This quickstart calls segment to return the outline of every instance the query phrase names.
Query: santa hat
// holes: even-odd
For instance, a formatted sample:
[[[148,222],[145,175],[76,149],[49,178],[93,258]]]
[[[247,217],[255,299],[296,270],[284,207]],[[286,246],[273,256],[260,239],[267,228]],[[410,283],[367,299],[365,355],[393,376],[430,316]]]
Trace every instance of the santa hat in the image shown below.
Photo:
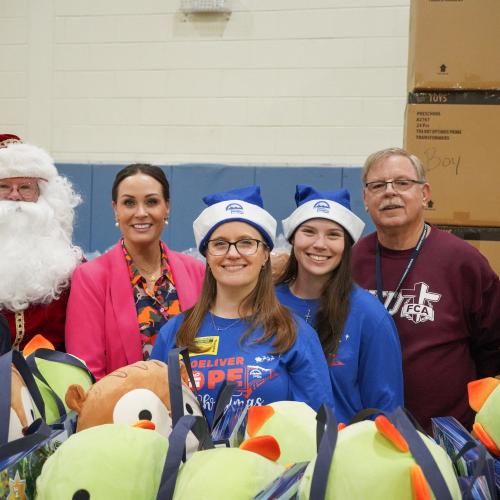
[[[4,148],[8,146],[10,144],[18,143],[22,143],[22,141],[17,135],[11,134],[0,134],[0,148]]]
[[[350,200],[350,195],[347,189],[343,188],[332,192],[320,192],[311,186],[305,185],[297,185],[295,197],[297,208],[288,218],[282,221],[285,239],[289,240],[297,228],[306,221],[311,219],[318,218],[330,220],[342,226],[350,235],[355,243],[360,237],[365,225],[363,221],[351,211]]]
[[[8,147],[0,148],[0,178],[27,177],[32,177],[42,179],[48,181],[56,177],[58,174],[51,157],[43,150],[37,146],[20,143],[11,143]]]
[[[274,244],[277,222],[264,208],[259,186],[251,186],[213,194],[205,196],[203,200],[207,206],[193,223],[193,228],[197,247],[202,254],[204,254],[207,242],[216,228],[222,224],[232,221],[240,221],[249,224],[258,230],[269,248],[273,248]]]

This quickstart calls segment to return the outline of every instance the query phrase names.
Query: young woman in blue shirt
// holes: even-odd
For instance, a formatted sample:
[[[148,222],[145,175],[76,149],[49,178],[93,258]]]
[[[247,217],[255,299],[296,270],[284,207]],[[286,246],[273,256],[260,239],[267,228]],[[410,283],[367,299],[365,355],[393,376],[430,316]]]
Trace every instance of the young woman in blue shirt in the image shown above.
[[[277,294],[279,300],[316,329],[328,364],[334,399],[334,406],[337,420],[347,424],[358,411],[367,408],[378,408],[384,410],[392,410],[403,403],[403,387],[401,353],[399,339],[393,320],[377,299],[353,283],[351,275],[351,247],[360,237],[365,224],[351,211],[349,193],[345,188],[332,192],[320,192],[311,186],[297,185],[295,198],[298,207],[283,223],[285,237],[292,245],[291,256],[285,269],[278,279]]]
[[[277,301],[273,287],[269,255],[274,245],[276,222],[263,208],[259,187],[252,186],[204,197],[204,201],[208,206],[195,221],[193,225],[197,246],[206,259],[206,272],[200,299],[194,307],[170,321],[161,329],[151,355],[153,359],[167,360],[169,350],[174,347],[187,347],[191,354],[192,366],[201,404],[211,423],[217,395],[224,380],[234,381],[238,385],[230,403],[236,407],[266,404],[282,400],[304,401],[317,411],[322,403],[333,406],[332,390],[328,381],[328,369],[316,332],[302,319],[293,315]]]

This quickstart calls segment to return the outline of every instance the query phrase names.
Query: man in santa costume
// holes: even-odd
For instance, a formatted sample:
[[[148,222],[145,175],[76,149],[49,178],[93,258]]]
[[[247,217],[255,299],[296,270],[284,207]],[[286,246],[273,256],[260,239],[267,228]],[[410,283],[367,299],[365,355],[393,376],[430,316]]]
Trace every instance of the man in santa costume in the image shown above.
[[[82,251],[72,244],[74,209],[81,200],[67,179],[59,175],[50,156],[43,150],[33,145],[23,144],[17,136],[9,134],[0,135],[0,312],[6,319],[8,323],[12,348],[22,350],[25,344],[36,334],[43,334],[59,350],[64,350],[64,327],[67,301],[71,275],[74,269],[82,260]]]

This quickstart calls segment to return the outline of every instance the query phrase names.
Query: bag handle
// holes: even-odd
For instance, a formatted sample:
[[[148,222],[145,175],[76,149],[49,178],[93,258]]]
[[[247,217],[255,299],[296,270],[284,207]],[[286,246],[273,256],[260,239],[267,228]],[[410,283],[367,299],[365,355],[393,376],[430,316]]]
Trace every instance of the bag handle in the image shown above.
[[[0,311],[0,355],[7,353],[11,348],[11,338],[8,321]]]
[[[198,400],[198,394],[189,356],[188,349],[184,348],[174,348],[169,351],[168,356],[168,370],[172,418],[172,427],[174,427],[184,414],[183,403],[183,394],[182,392],[183,384],[181,376],[179,361],[179,355],[182,356],[193,391],[193,392]],[[206,421],[206,416],[201,405],[200,407],[203,417]]]
[[[209,433],[209,429],[206,420],[202,417],[191,415],[184,415],[178,421],[169,437],[169,446],[156,499],[159,500],[171,500],[173,496],[179,469],[182,460],[185,454],[186,440],[188,434],[191,430],[200,442],[199,449],[207,449],[214,448],[214,446]]]
[[[1,391],[0,404],[0,445],[8,442],[8,433],[10,421],[10,411],[12,394],[11,380],[12,351],[9,351],[0,357],[0,379],[3,385],[3,390]]]
[[[174,348],[169,351],[168,358],[168,368],[170,396],[172,411],[172,426],[174,427],[184,414],[183,406],[182,387],[183,385],[180,373],[179,359],[179,355],[182,356],[192,388],[193,392],[199,401],[196,384],[193,373],[188,348]],[[212,430],[220,418],[222,417],[224,410],[229,403],[236,388],[236,382],[229,382],[225,380],[222,385],[216,399],[213,422],[212,423]],[[208,420],[201,404],[200,409],[203,416],[208,424]]]
[[[222,417],[225,409],[230,402],[236,388],[236,382],[224,380],[222,384],[219,392],[216,399],[214,414],[212,425],[212,431]]]
[[[0,447],[0,462],[22,452],[30,450],[34,446],[46,440],[52,432],[50,427],[40,418],[36,420],[27,428],[25,436],[9,442],[1,446]]]
[[[327,406],[323,404],[320,408],[317,415],[317,440],[319,441],[318,450],[311,483],[310,499],[321,500],[325,498],[328,481],[330,467],[336,447],[338,434],[336,419],[331,409]]]
[[[36,363],[34,353],[25,359],[34,377],[41,381],[47,388],[51,396],[54,400],[56,404],[59,417],[63,417],[67,413],[66,408],[62,400],[59,396],[53,389],[46,379],[40,371]]]
[[[473,441],[468,441],[452,459],[454,465],[456,466],[458,462],[468,451],[476,448],[478,452],[479,457],[475,464],[472,476],[468,477],[459,476],[459,484],[463,500],[473,500],[474,498],[472,491],[475,481],[482,475],[487,476],[486,450],[483,445]]]
[[[96,381],[95,377],[84,362],[76,357],[64,352],[54,350],[45,348],[40,348],[30,354],[27,359],[34,357],[52,362],[56,362],[73,366],[81,369],[85,371],[89,376],[93,385]]]
[[[421,468],[426,479],[435,497],[441,500],[452,500],[451,494],[445,480],[432,455],[405,411],[400,407],[393,411],[388,417],[396,427],[408,443],[412,456]]]
[[[59,395],[54,391],[52,387],[40,371],[36,362],[36,358],[68,365],[84,370],[90,377],[92,384],[95,383],[95,378],[86,365],[79,359],[69,354],[51,349],[39,348],[27,357],[26,361],[31,371],[36,378],[45,384],[56,404],[59,416],[62,417],[67,414],[67,411],[63,401]]]
[[[373,416],[374,415],[378,415],[383,414],[385,413],[381,410],[376,408],[366,408],[357,412],[350,420],[348,424],[348,426],[365,420]]]
[[[10,418],[10,410],[12,394],[11,395],[12,367],[13,363],[23,379],[34,402],[43,420],[45,420],[45,406],[39,390],[32,374],[24,358],[20,352],[16,350],[11,350],[0,357],[0,379],[4,387],[1,393],[0,402],[0,444],[7,443]]]

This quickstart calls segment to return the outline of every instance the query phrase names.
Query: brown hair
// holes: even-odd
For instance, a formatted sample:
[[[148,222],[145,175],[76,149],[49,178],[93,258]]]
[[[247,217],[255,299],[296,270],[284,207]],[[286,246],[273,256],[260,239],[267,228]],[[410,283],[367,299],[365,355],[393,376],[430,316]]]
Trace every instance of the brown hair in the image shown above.
[[[344,248],[341,260],[337,268],[331,272],[331,275],[325,285],[319,300],[319,306],[314,327],[318,334],[325,356],[330,359],[335,357],[345,324],[349,313],[351,292],[353,287],[351,272],[351,248],[354,242],[349,234],[344,229]],[[297,277],[298,269],[298,263],[292,247],[291,254],[287,266],[277,280],[277,284],[283,283],[290,284]]]
[[[364,164],[362,172],[362,177],[363,185],[365,184],[370,169],[380,161],[393,156],[401,156],[406,158],[410,161],[414,168],[417,180],[426,182],[426,176],[424,167],[420,159],[416,156],[401,148],[388,148],[375,152],[368,156]]]
[[[262,343],[272,339],[273,354],[282,354],[292,347],[296,339],[296,326],[290,311],[279,303],[275,295],[271,271],[270,259],[268,259],[261,270],[256,286],[242,302],[239,308],[240,317],[244,317],[250,310],[251,314],[251,322],[249,327],[239,339],[242,344],[254,329],[261,325],[263,325],[264,334],[253,342]],[[186,347],[192,352],[203,352],[195,342],[195,338],[206,316],[215,302],[217,291],[216,281],[207,265],[200,298],[194,307],[185,312],[185,318],[176,335],[176,342],[178,346]]]
[[[166,175],[160,167],[149,164],[138,163],[129,165],[120,170],[116,175],[112,187],[112,201],[116,203],[118,194],[118,188],[120,183],[127,177],[142,173],[153,178],[161,184],[164,201],[168,202],[170,198],[169,185]]]

